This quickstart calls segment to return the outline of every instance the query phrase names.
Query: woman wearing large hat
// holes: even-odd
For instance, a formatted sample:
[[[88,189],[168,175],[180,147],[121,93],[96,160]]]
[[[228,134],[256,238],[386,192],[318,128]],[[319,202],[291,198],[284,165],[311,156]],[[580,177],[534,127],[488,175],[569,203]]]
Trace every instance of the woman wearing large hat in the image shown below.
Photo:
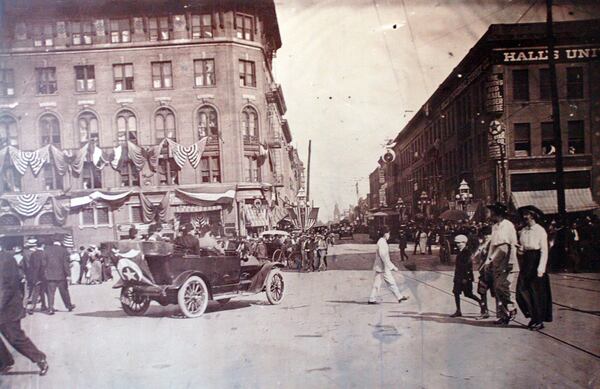
[[[543,322],[552,322],[552,301],[550,283],[546,270],[548,259],[548,239],[546,231],[538,222],[543,218],[543,212],[531,205],[519,208],[519,213],[526,223],[525,227],[521,230],[519,240],[520,244],[519,255],[520,272],[517,284],[516,299],[519,306],[524,315],[531,319],[527,327],[533,330],[538,330],[544,328]]]

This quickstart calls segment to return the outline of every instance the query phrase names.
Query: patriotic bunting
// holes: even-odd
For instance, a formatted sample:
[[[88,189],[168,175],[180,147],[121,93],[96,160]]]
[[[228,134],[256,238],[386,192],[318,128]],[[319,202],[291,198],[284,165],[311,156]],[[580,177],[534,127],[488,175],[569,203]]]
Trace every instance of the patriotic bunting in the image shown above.
[[[61,225],[65,223],[68,213],[68,208],[60,202],[54,197],[51,197],[52,208],[53,210],[54,216],[57,222]]]
[[[23,157],[21,151],[16,148],[12,146],[8,146],[9,155],[11,159],[13,165],[18,172],[22,175],[24,175],[28,166],[28,162]]]
[[[123,148],[122,145],[119,145],[113,149],[113,157],[110,163],[111,163],[112,168],[116,170],[120,170],[120,167],[122,163],[123,152]]]
[[[183,146],[167,138],[166,138],[172,151],[176,164],[182,169],[185,164],[187,160],[195,170],[198,167],[208,139],[207,136],[201,140],[197,142],[190,146]]]
[[[166,193],[161,201],[156,205],[151,202],[144,194],[140,192],[139,194],[140,200],[142,207],[142,214],[144,223],[150,223],[158,219],[161,221],[166,222],[167,220],[167,212],[169,205],[169,200],[170,192]]]
[[[69,165],[67,161],[67,158],[64,152],[53,145],[49,145],[49,154],[51,155],[57,173],[61,176],[65,175],[65,174],[69,169]]]
[[[132,191],[123,192],[121,193],[104,193],[99,191],[95,191],[87,195],[70,199],[70,207],[72,208],[87,205],[97,200],[102,200],[108,202],[115,202],[122,201],[132,193]]]
[[[70,166],[73,172],[74,172],[78,175],[80,175],[83,169],[84,163],[86,161],[88,153],[89,145],[89,143],[87,143],[79,149],[74,156],[70,164]]]
[[[209,226],[210,223],[208,218],[199,213],[194,213],[192,216],[190,221],[193,226],[198,230],[202,228],[202,227]]]
[[[2,172],[4,165],[6,162],[7,157],[8,153],[8,148],[2,148],[4,149],[0,149],[0,172]]]
[[[158,163],[160,154],[165,142],[167,141],[167,138],[165,138],[157,145],[149,147],[146,151],[146,155],[145,155],[149,165],[152,171],[156,172],[158,168]]]
[[[128,153],[127,155],[128,159],[132,162],[138,171],[140,171],[143,169],[144,161],[143,155],[142,148],[136,144],[130,141],[127,141],[127,149]]]
[[[45,194],[24,194],[20,195],[4,195],[2,198],[8,202],[9,206],[19,214],[23,216],[30,217],[38,213],[49,198],[49,195]]]

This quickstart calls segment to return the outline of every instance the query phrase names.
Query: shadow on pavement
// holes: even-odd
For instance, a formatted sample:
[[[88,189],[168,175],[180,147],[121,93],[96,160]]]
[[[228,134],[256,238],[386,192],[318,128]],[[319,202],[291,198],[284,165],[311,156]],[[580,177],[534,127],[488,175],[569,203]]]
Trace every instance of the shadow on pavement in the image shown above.
[[[478,327],[486,327],[503,329],[507,328],[518,329],[525,329],[524,326],[516,324],[510,324],[506,326],[497,325],[492,321],[482,321],[469,320],[469,317],[452,318],[445,314],[425,312],[426,313],[403,315],[405,314],[397,315],[388,315],[389,318],[409,318],[421,321],[425,321],[446,324],[463,324]],[[471,318],[475,318],[477,316],[470,316]]]
[[[11,371],[0,375],[9,376],[32,375],[39,375],[39,371]]]
[[[346,304],[365,305],[369,305],[367,300],[362,301],[352,300],[329,300],[325,302],[339,304]],[[396,301],[395,301],[381,302],[381,301],[376,304],[370,304],[373,305],[392,304],[396,305],[400,304]]]
[[[231,301],[225,304],[221,304],[216,302],[210,302],[203,316],[213,313],[218,313],[233,310],[247,308],[256,305],[266,305],[263,301],[257,300],[247,300],[243,301]],[[170,305],[165,307],[157,306],[151,306],[145,314],[137,317],[150,317],[159,318],[163,317],[178,318],[182,318],[183,316],[176,305]],[[75,316],[86,317],[117,318],[131,318],[136,317],[127,315],[123,310],[116,310],[112,311],[102,311],[79,313]]]

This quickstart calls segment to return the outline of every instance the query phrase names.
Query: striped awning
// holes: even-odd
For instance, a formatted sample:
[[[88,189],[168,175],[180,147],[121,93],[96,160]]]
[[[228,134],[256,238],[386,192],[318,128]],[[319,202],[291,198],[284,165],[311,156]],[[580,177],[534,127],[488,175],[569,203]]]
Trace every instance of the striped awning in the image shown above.
[[[554,214],[558,213],[557,200],[557,195],[555,190],[546,190],[544,191],[534,191],[512,192],[512,201],[516,208],[528,205],[534,205],[546,214]],[[588,187],[583,189],[565,189],[566,212],[580,212],[593,210],[599,207],[597,203],[593,199],[591,191]]]
[[[252,227],[267,227],[269,223],[268,222],[267,213],[260,209],[255,209],[254,207],[248,206],[244,208],[245,214],[245,221],[247,226]]]
[[[183,206],[178,206],[174,207],[174,212],[177,213],[192,213],[205,212],[218,211],[222,210],[222,206],[218,205],[211,206],[189,205],[181,205]]]

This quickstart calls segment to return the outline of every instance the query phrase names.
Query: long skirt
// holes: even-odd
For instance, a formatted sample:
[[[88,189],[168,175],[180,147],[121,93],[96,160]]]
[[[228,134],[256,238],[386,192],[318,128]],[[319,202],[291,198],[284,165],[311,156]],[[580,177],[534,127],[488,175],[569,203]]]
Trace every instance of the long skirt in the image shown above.
[[[71,261],[70,264],[70,273],[71,283],[74,284],[79,283],[80,271],[80,262],[76,261]]]
[[[422,234],[419,239],[419,246],[420,254],[426,254],[427,252],[427,236],[424,234]]]
[[[551,289],[548,274],[546,273],[541,277],[537,277],[537,269],[540,259],[540,250],[527,250],[520,258],[520,271],[517,283],[516,299],[520,309],[527,318],[531,318],[535,323],[548,322],[552,322],[552,302]]]

